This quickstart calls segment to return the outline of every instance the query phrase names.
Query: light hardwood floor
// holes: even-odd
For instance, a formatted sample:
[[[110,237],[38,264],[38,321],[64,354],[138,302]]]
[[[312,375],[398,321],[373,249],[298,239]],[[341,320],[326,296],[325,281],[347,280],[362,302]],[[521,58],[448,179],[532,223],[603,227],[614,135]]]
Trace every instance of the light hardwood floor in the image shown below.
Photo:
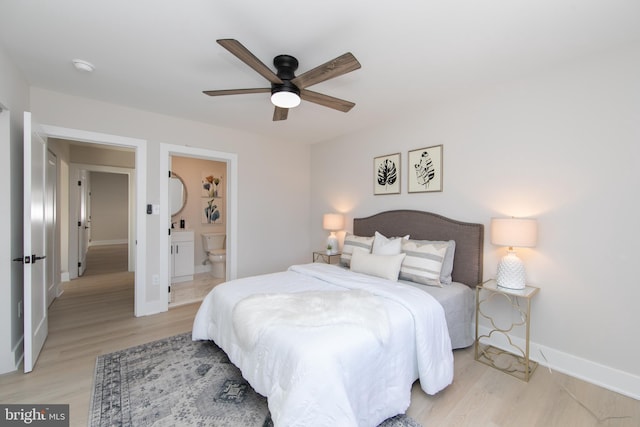
[[[71,426],[87,426],[96,356],[184,332],[190,331],[198,304],[181,305],[161,314],[137,318],[133,314],[133,273],[121,272],[86,276],[66,284],[64,294],[53,303],[50,309],[49,335],[34,371],[28,374],[12,373],[0,376],[0,403],[70,403]],[[543,367],[539,367],[528,384],[474,361],[472,348],[455,351],[455,376],[453,384],[435,396],[428,396],[421,391],[418,384],[414,385],[411,404],[407,413],[426,426],[640,426],[640,402],[558,373],[551,374]],[[599,423],[561,388],[560,383],[575,393],[581,401],[601,417],[626,415],[631,418],[607,420]]]

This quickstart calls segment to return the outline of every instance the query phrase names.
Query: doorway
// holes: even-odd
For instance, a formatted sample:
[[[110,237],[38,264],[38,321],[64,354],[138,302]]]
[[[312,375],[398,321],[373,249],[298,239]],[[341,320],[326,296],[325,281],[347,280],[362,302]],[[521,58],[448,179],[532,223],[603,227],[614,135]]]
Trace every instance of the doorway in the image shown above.
[[[136,206],[144,206],[146,197],[146,175],[147,167],[146,140],[74,129],[47,125],[41,125],[41,129],[47,137],[79,142],[89,144],[100,144],[109,146],[115,149],[119,147],[135,151],[135,169],[132,174],[132,180],[135,184],[135,194],[131,196],[136,201],[132,204],[134,211],[134,219],[131,223],[133,239],[136,243],[133,250],[134,256],[134,316],[141,316],[155,313],[159,311],[157,305],[146,301],[146,268],[145,264],[146,242],[146,221],[144,209],[135,209]],[[73,176],[70,170],[70,177]]]
[[[86,256],[90,248],[95,245],[128,244],[128,271],[134,272],[136,255],[135,211],[135,169],[124,167],[106,166],[84,163],[71,163],[69,170],[70,181],[69,200],[69,227],[70,233],[68,249],[69,280],[82,276],[87,265]],[[115,157],[113,153],[122,151],[102,148],[94,151],[89,155]],[[134,163],[133,153],[124,153],[128,156],[122,163]],[[73,143],[74,147],[82,144]]]
[[[169,210],[169,172],[171,168],[171,157],[176,156],[226,163],[226,180],[223,191],[226,212],[226,216],[222,230],[226,233],[226,280],[234,280],[237,276],[237,196],[238,180],[237,171],[238,167],[236,154],[196,148],[192,147],[166,144],[160,144],[160,196],[159,213],[161,218],[159,231],[161,238],[161,265],[166,266],[166,270],[158,279],[162,290],[166,288],[167,292],[161,292],[164,306],[168,308],[169,298],[169,287],[171,279],[170,264],[170,249],[171,243],[169,231],[171,226],[171,214]],[[194,196],[200,199],[201,195],[197,192]],[[201,236],[193,236],[199,240]]]

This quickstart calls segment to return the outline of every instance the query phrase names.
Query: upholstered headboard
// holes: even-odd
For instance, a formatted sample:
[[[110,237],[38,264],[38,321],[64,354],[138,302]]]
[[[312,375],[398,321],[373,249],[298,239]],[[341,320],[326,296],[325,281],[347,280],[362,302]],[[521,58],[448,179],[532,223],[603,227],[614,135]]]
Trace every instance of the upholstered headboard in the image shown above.
[[[467,223],[450,219],[443,216],[427,212],[410,210],[395,210],[383,212],[364,218],[355,218],[353,225],[353,234],[360,236],[373,236],[377,231],[389,237],[410,235],[410,239],[421,240],[454,240],[456,244],[452,277],[454,281],[463,283],[472,288],[483,281],[483,256],[484,228],[483,224]]]

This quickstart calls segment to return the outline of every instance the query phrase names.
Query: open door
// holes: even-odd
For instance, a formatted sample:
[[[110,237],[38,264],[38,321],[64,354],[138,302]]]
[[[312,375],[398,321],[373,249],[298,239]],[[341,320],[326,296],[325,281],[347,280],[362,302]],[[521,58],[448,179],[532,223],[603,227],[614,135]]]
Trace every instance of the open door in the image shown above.
[[[45,195],[45,168],[47,160],[47,145],[45,140],[37,130],[36,124],[32,122],[31,112],[24,112],[24,248],[24,372],[31,372],[43,346],[48,334],[48,324],[45,245],[46,245],[45,208],[46,204]]]
[[[86,267],[86,258],[88,250],[90,236],[89,235],[90,228],[89,201],[89,172],[86,170],[80,170],[78,180],[79,201],[78,224],[78,276],[80,277],[84,274]]]

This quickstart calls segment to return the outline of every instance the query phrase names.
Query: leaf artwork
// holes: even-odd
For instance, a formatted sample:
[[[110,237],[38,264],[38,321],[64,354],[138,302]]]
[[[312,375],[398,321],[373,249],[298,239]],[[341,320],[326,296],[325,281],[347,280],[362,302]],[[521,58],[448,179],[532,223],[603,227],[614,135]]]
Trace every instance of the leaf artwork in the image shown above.
[[[435,175],[435,169],[432,160],[427,151],[424,151],[421,155],[419,163],[414,165],[416,176],[417,183],[420,185],[424,185],[425,189],[429,187],[429,183],[434,179]]]
[[[387,159],[379,165],[377,175],[377,181],[379,185],[384,186],[388,185],[392,185],[396,182],[397,178],[397,170],[395,162],[391,160]]]

